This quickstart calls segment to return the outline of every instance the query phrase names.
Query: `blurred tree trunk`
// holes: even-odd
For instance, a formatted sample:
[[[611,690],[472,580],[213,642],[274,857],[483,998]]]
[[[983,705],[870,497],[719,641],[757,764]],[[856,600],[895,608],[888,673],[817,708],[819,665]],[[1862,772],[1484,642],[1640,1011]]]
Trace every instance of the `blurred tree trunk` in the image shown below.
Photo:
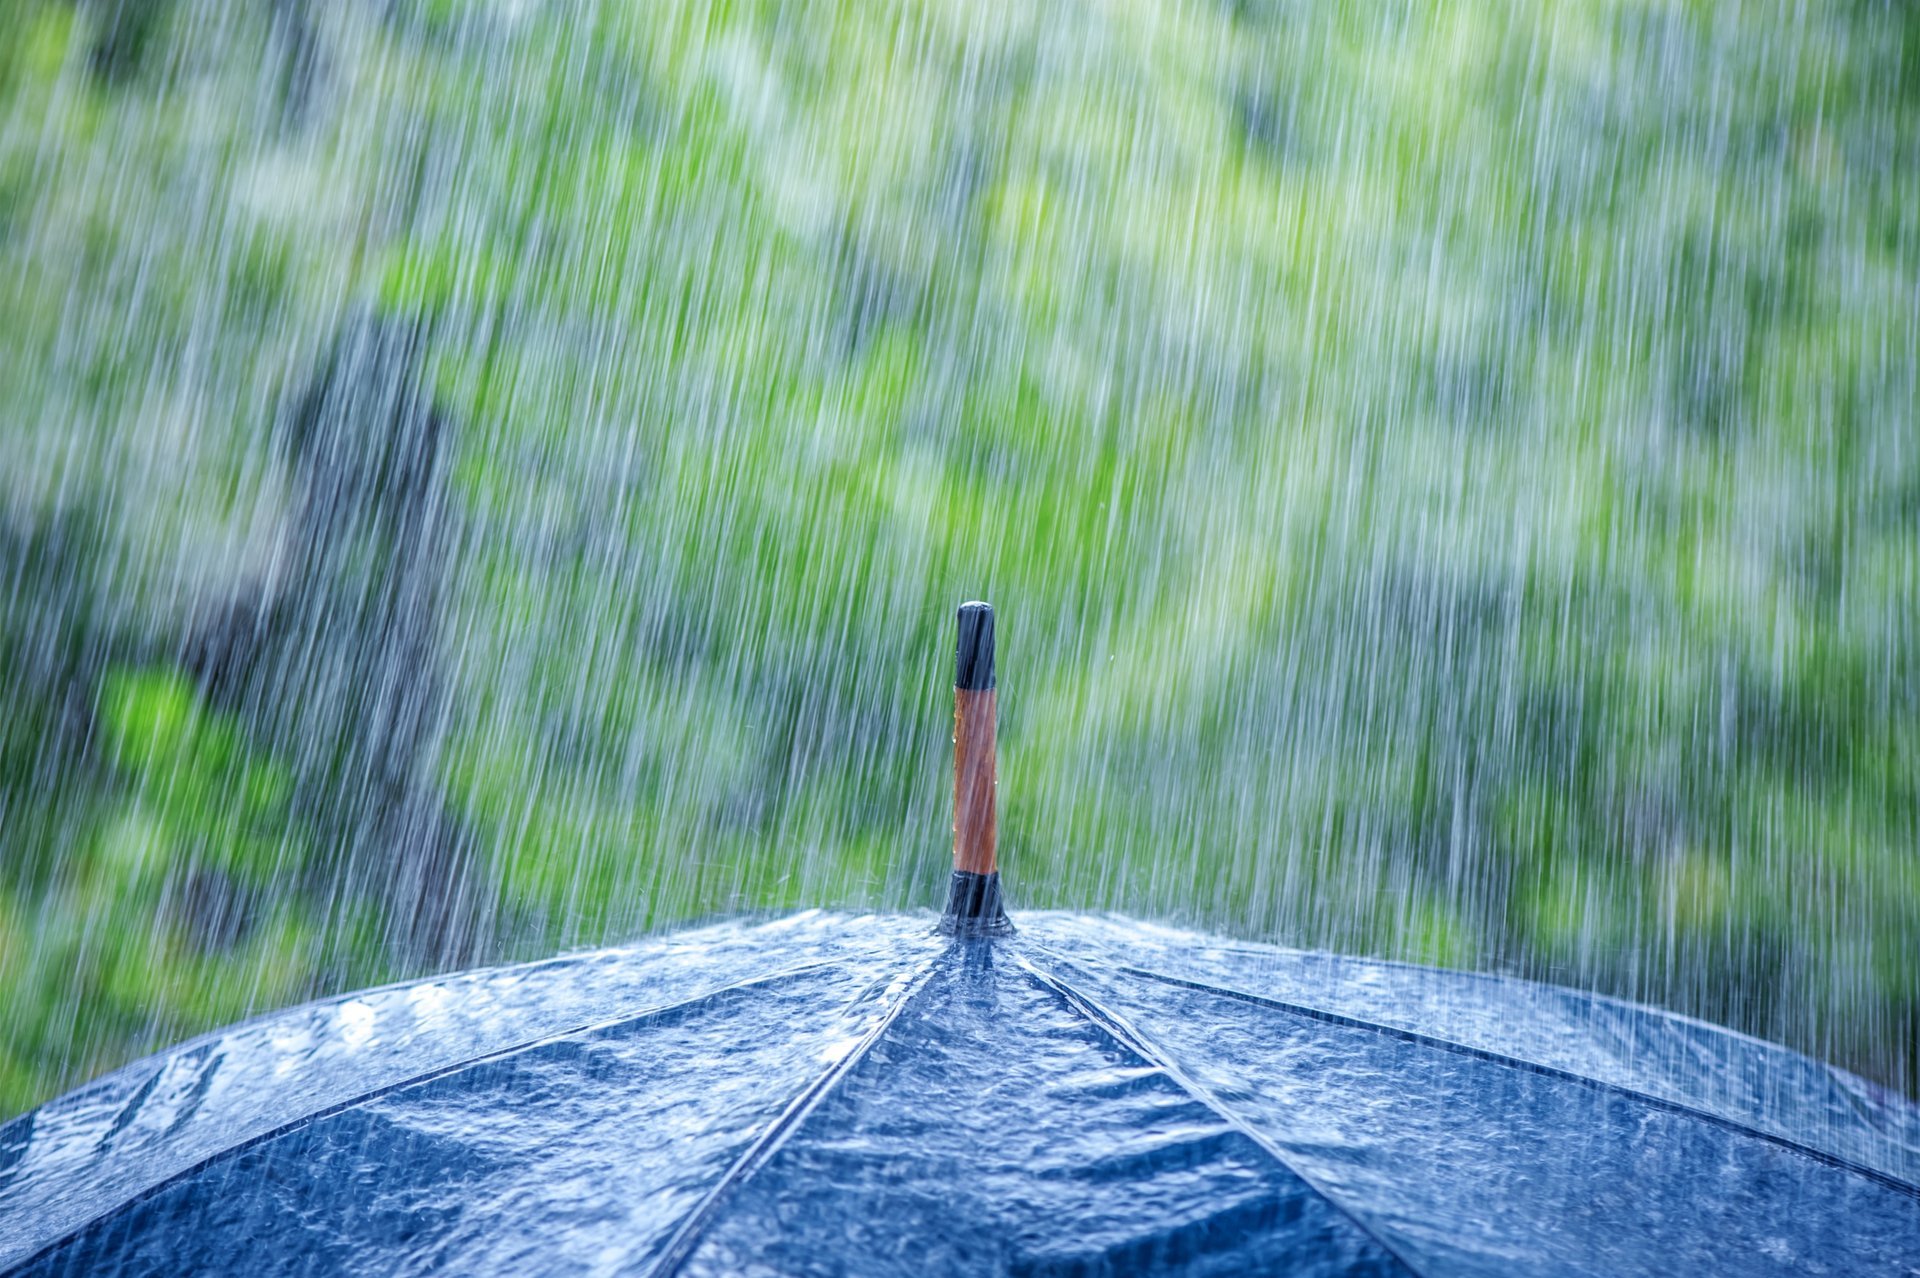
[[[295,500],[274,583],[202,630],[189,659],[211,691],[239,709],[260,741],[291,764],[296,781],[296,808],[317,841],[316,862],[329,890],[382,895],[389,909],[390,936],[410,961],[455,962],[470,951],[475,918],[467,841],[444,807],[435,765],[447,707],[441,656],[441,621],[449,577],[448,428],[421,384],[425,331],[411,322],[366,316],[347,325],[327,361],[282,416],[281,441],[295,481]]]

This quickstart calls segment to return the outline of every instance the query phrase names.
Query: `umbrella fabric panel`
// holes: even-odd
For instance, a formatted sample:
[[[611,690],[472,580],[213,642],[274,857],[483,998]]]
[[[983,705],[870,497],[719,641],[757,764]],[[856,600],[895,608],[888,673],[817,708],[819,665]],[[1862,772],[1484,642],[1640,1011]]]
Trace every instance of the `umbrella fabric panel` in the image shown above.
[[[974,946],[950,954],[866,1056],[751,1175],[744,1175],[686,1246],[685,1274],[1116,1274],[1171,1271],[1192,1275],[1389,1275],[1409,1272],[1359,1226],[1239,1129],[1030,976],[1008,951]]]
[[[1686,1017],[1601,996],[1509,978],[1240,942],[1125,920],[1049,914],[1021,918],[1024,934],[1053,952],[1099,966],[1118,965],[1144,968],[1444,1039],[1625,1086],[1725,1117],[1914,1182],[1920,1182],[1920,1109],[1903,1098],[1785,1048]]]
[[[845,956],[887,957],[903,946],[923,955],[934,948],[925,917],[836,916],[813,913],[762,925],[725,924],[622,948],[393,986],[274,1013],[148,1058],[0,1128],[0,1269],[97,1214],[216,1152],[275,1128],[293,1114],[325,1108],[445,1064],[789,964]],[[1137,964],[1461,1042],[1599,1078],[1700,1107],[1912,1180],[1920,1179],[1920,1108],[1787,1050],[1654,1010],[1520,981],[1288,950],[1119,920],[1031,913],[1020,918],[1026,937],[1091,962]]]
[[[858,1096],[903,1095],[882,1073],[908,1071],[902,1041],[1001,1084],[1003,1128],[1036,1133],[1029,1163],[1049,1177],[972,1200],[1008,1239],[1008,1266],[1093,1272],[1178,1255],[1191,1271],[1264,1265],[1262,1248],[1342,1215],[1301,1187],[1318,1183],[1352,1219],[1323,1236],[1336,1272],[1357,1219],[1385,1243],[1353,1254],[1362,1270],[1394,1250],[1434,1273],[1664,1271],[1713,1242],[1701,1272],[1765,1272],[1769,1263],[1870,1274],[1916,1252],[1910,1202],[1896,1189],[1670,1107],[1687,1106],[1909,1181],[1920,1109],[1789,1051],[1657,1011],[1520,981],[1278,949],[1109,919],[1024,914],[1017,938],[986,949],[948,949],[929,917],[807,915],[760,925],[724,924],[617,950],[394,986],[279,1012],[159,1054],[0,1128],[0,1272],[39,1254],[34,1271],[98,1272],[107,1258],[178,1270],[170,1229],[228,1247],[238,1272],[272,1272],[264,1243],[296,1222],[319,1238],[384,1238],[369,1272],[402,1272],[414,1256],[459,1256],[462,1270],[526,1273],[565,1256],[568,1272],[648,1263],[648,1246],[710,1269],[757,1254],[740,1241],[770,1178],[819,1146],[846,1154],[827,1124]],[[594,1073],[545,1040],[593,1040],[592,1060],[613,1049],[574,1028],[680,1003],[712,1022],[708,1057],[661,1057],[624,1110],[620,1085],[593,1099],[606,1121],[576,1131],[562,1101],[492,1060],[529,1044],[540,1070]],[[1108,1072],[1185,1115],[1164,1137],[1169,1166],[1143,1153],[1105,1183],[1080,1172],[1096,1143],[1073,1137],[1075,1118],[1123,1131],[1127,1114],[1067,1081]],[[585,1213],[540,1252],[480,1237],[480,1205],[537,1203],[569,1181],[573,1153],[622,1199],[596,1209],[591,1190],[567,1191]],[[595,1144],[599,1134],[733,1077],[739,1103],[677,1109],[673,1157],[646,1141]],[[927,1201],[889,1197],[877,1165],[854,1158],[832,1174],[872,1199],[896,1238],[941,1224]],[[901,1123],[924,1122],[928,1149],[957,1149],[982,1121],[903,1101]],[[941,967],[910,1003],[888,992],[945,956],[994,955],[988,984]],[[942,1017],[998,1033],[971,1057],[932,1034]],[[1142,1208],[1128,1227],[1099,1213],[1129,1176],[1141,1178]],[[826,967],[859,988],[851,1002],[796,997]],[[794,991],[781,1016],[754,1011],[774,1003],[721,990],[745,982]],[[893,1137],[876,1102],[852,1115],[876,1149]],[[1596,1079],[1599,1086],[1480,1060],[1467,1048]],[[1029,1037],[1004,1033],[985,1008],[1042,1017]],[[790,1048],[794,1070],[756,1069],[754,1051]],[[821,1018],[830,1025],[812,1057],[795,1045]],[[602,1209],[620,1239],[595,1252]],[[853,1237],[864,1218],[816,1212]],[[465,1064],[478,1074],[458,1083],[427,1078]],[[1245,991],[1238,997],[1170,985],[1169,979]],[[1080,1040],[1044,1020],[1066,1008]],[[885,1160],[903,1175],[925,1167],[898,1153]],[[1182,1201],[1181,1175],[1210,1188]],[[1364,1023],[1329,1027],[1325,1013]],[[1806,1222],[1778,1238],[1778,1220]]]
[[[829,966],[730,988],[601,1028],[503,1054],[364,1100],[218,1158],[89,1227],[18,1272],[38,1278],[125,1278],[182,1273],[257,1275],[320,1273],[376,1276],[437,1273],[566,1274],[627,1271],[654,1254],[786,1103],[873,1031],[906,994],[906,981],[881,981],[857,967]]]
[[[1225,1109],[1251,1125],[1296,1167],[1428,1275],[1810,1274],[1909,1275],[1920,1262],[1920,1196],[1732,1125],[1620,1090],[1362,1025],[1332,1023],[1231,994],[1062,964],[1055,976],[1100,1016],[1176,1066]]]
[[[626,947],[400,984],[291,1008],[219,1031],[127,1067],[0,1128],[0,1273],[112,1207],[229,1148],[277,1129],[295,1117],[322,1111],[433,1070],[792,966],[830,961],[861,963],[875,978],[931,956],[940,947],[926,918],[808,914],[760,925],[722,924]]]

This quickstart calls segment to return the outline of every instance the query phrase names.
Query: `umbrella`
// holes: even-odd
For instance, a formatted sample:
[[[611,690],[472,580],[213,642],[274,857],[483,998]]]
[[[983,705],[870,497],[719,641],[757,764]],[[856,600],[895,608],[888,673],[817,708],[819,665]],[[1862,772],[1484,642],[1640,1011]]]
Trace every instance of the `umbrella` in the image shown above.
[[[768,923],[714,925],[627,947],[384,987],[271,1014],[139,1062],[0,1128],[0,1271],[18,1274],[332,1273],[883,1274],[1007,1273],[1592,1274],[1920,1274],[1920,1108],[1779,1046],[1645,1007],[1530,982],[1243,943],[1117,919],[1051,913],[1005,914],[994,846],[992,612],[963,610],[956,712],[956,865],[943,917],[803,914]]]

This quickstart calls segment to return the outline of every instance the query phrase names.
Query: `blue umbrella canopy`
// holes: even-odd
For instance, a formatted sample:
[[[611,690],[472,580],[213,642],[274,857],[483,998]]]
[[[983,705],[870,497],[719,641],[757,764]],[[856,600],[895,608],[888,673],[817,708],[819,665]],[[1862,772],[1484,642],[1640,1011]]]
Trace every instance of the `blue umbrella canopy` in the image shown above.
[[[899,1273],[1701,1274],[1920,1273],[1920,1109],[1784,1048],[1655,1010],[1535,983],[1227,941],[1114,919],[1030,913],[1006,940],[939,936],[930,917],[805,914],[769,924],[712,926],[640,945],[393,986],[276,1012],[137,1063],[0,1128],[0,1270],[16,1274]]]

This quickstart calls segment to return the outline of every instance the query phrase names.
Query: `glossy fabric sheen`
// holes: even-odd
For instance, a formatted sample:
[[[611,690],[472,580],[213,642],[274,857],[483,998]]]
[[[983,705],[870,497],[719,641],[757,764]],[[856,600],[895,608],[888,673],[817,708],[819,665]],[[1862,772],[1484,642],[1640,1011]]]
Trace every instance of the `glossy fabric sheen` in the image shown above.
[[[273,1014],[143,1061],[0,1128],[0,1274],[791,1273],[1920,1274],[1920,1198],[1911,1187],[1920,1135],[1914,1106],[1781,1048],[1644,1008],[1517,981],[1237,943],[1110,919],[1025,914],[1010,941],[957,943],[933,935],[932,917],[805,915],[766,925],[719,925],[632,947],[386,988]]]
[[[760,1172],[745,1182],[685,1268],[692,1275],[843,1273],[850,1254],[882,1273],[1089,1273],[1178,1271],[1197,1274],[1389,1275],[1407,1272],[1341,1212],[1243,1133],[987,945],[966,946],[943,964],[884,1038]]]

